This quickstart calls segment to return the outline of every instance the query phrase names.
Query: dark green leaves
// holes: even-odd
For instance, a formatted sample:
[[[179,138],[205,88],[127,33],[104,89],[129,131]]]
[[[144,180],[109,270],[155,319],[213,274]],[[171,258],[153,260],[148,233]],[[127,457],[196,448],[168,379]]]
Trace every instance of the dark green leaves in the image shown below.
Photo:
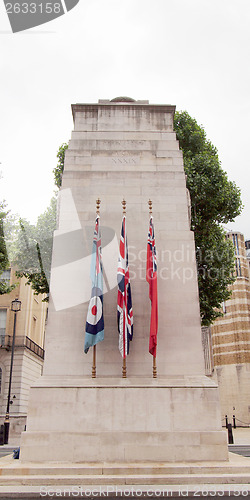
[[[2,295],[6,293],[9,293],[16,286],[14,285],[9,286],[9,284],[5,282],[5,280],[1,278],[2,273],[9,267],[9,263],[6,245],[5,239],[4,228],[4,221],[7,215],[6,211],[5,210],[5,204],[1,202],[0,205],[0,295]]]
[[[62,176],[64,168],[65,153],[68,148],[68,144],[64,143],[63,143],[60,147],[57,154],[58,162],[57,166],[53,169],[55,185],[59,188],[61,187],[62,180]]]
[[[191,227],[194,232],[195,237],[201,317],[203,325],[208,325],[222,314],[219,310],[221,303],[229,298],[230,294],[228,287],[235,280],[233,276],[234,264],[233,252],[230,241],[225,239],[225,232],[220,225],[232,221],[241,213],[242,205],[239,188],[233,182],[228,180],[227,175],[220,166],[217,150],[206,137],[205,129],[198,125],[195,119],[191,118],[187,112],[176,112],[174,120],[174,127],[183,153],[184,167],[187,177],[187,186],[189,190],[191,199]]]
[[[27,284],[31,285],[36,295],[44,293],[48,295],[49,291],[50,271],[51,265],[52,251],[53,233],[56,227],[56,198],[52,198],[50,205],[44,213],[38,217],[36,226],[31,225],[26,221],[19,221],[19,229],[17,238],[14,262],[18,268],[17,275],[19,277],[25,276],[27,280]],[[48,297],[43,300],[48,300]]]

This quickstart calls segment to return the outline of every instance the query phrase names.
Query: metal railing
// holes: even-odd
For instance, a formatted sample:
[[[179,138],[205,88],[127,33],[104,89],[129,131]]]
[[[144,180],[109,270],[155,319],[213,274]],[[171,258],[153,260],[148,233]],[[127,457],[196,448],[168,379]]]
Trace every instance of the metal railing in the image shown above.
[[[44,359],[44,354],[45,352],[43,348],[37,344],[32,340],[28,337],[26,335],[25,340],[25,345],[28,349],[36,354],[41,358]]]
[[[16,348],[25,347],[38,356],[42,359],[44,359],[44,353],[45,353],[44,349],[27,336],[18,336],[17,334],[15,344]],[[3,349],[9,350],[12,344],[12,336],[6,335],[1,334],[1,331],[0,333],[0,348],[5,348]]]
[[[1,329],[0,330],[0,347],[9,350],[11,345],[10,340],[11,337],[10,336],[5,334],[5,328]]]

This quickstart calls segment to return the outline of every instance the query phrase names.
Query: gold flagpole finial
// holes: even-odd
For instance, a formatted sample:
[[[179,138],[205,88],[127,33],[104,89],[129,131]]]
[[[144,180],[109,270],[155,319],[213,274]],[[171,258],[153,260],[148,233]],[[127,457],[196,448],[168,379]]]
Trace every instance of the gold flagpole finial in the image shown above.
[[[149,199],[148,203],[149,207],[149,214],[152,215],[152,201]]]
[[[96,201],[96,214],[99,215],[100,213],[100,207],[101,201],[99,197],[98,198]]]
[[[123,201],[120,203],[122,203],[123,211],[123,215],[126,215],[126,202],[124,198]]]

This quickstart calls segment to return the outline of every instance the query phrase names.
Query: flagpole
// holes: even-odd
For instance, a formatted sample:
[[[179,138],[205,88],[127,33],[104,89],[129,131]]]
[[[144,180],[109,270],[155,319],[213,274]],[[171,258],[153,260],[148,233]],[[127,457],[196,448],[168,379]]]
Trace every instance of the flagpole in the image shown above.
[[[153,356],[153,378],[157,378],[157,371],[156,356]],[[149,218],[153,217],[152,216],[152,201],[149,199],[148,203],[149,207]]]
[[[123,361],[122,374],[122,378],[127,378],[127,373],[126,358],[126,354],[124,353]],[[124,198],[123,197],[123,201],[121,202],[123,209],[123,216],[126,216],[126,202]],[[123,344],[123,353],[124,351],[125,347]],[[123,236],[126,237],[126,235]]]
[[[93,355],[92,370],[92,378],[96,378],[96,345],[94,345],[93,348]]]
[[[92,369],[92,378],[96,378],[96,345],[94,345],[93,348],[93,352]],[[101,200],[98,198],[96,201],[96,215],[99,216],[100,212],[100,206]]]
[[[153,378],[157,378],[157,370],[156,361],[156,357],[153,356]]]
[[[122,374],[122,378],[127,378],[127,374],[126,361],[126,357],[124,357],[123,360]]]

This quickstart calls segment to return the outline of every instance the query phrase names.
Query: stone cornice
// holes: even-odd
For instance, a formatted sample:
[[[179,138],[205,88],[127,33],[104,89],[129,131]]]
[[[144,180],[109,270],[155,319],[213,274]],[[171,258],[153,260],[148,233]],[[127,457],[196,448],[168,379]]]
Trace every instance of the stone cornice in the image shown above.
[[[107,108],[112,109],[122,108],[126,108],[136,109],[140,108],[148,112],[159,113],[170,113],[174,115],[176,109],[175,105],[151,104],[144,103],[146,101],[126,102],[116,102],[106,101],[99,103],[77,103],[71,105],[73,118],[75,121],[75,114],[78,112],[92,112],[97,113],[99,110]]]

